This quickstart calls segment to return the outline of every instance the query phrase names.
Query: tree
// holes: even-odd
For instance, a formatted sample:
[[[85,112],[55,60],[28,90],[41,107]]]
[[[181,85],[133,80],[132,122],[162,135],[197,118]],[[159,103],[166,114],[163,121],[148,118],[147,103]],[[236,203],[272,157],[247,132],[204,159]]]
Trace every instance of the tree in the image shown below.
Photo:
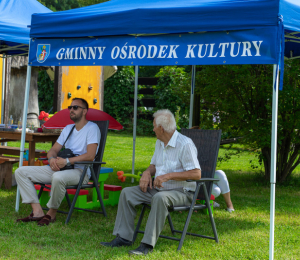
[[[77,8],[81,7],[81,6],[77,0],[39,0],[39,2],[50,9],[55,12],[58,11],[62,11]]]
[[[168,109],[177,115],[177,126],[180,128],[184,127],[184,128],[188,127],[189,102],[190,92],[190,74],[185,72],[184,67],[166,66],[161,68],[159,72],[155,75],[159,78],[158,84],[154,90],[155,101],[156,105],[156,109]]]
[[[43,70],[39,72],[38,81],[38,91],[39,109],[40,111],[44,111],[49,112],[53,107],[54,86],[54,82],[50,79],[47,73],[47,71]]]
[[[79,4],[82,6],[87,6],[101,3],[109,1],[110,0],[78,0]]]
[[[206,127],[212,124],[212,117],[216,118],[215,127],[219,128],[226,132],[231,132],[238,136],[243,136],[242,143],[256,151],[260,161],[264,166],[264,175],[267,180],[270,176],[271,158],[271,131],[272,109],[272,81],[273,65],[233,65],[231,66],[203,66],[201,71],[197,75],[196,83],[198,93],[205,98],[202,102],[202,106],[206,107],[201,124]],[[291,175],[293,171],[300,162],[300,119],[300,81],[299,60],[287,61],[285,67],[284,84],[283,91],[279,92],[278,136],[277,163],[277,181],[283,182]]]
[[[130,102],[130,98],[133,98],[134,88],[134,70],[132,66],[124,67],[119,67],[118,72],[108,79],[106,80],[105,85],[104,94],[105,98],[104,107],[104,111],[106,112],[115,118],[122,124],[127,124],[132,121],[133,115],[133,107]]]

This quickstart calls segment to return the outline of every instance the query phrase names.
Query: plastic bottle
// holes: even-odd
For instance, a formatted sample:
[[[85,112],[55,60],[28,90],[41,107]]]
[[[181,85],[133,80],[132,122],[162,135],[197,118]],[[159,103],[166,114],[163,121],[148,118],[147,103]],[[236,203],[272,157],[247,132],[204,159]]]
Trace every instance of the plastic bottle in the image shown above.
[[[13,125],[13,119],[11,114],[9,120],[9,125]]]
[[[22,127],[22,121],[21,116],[18,122],[18,128],[21,129]]]

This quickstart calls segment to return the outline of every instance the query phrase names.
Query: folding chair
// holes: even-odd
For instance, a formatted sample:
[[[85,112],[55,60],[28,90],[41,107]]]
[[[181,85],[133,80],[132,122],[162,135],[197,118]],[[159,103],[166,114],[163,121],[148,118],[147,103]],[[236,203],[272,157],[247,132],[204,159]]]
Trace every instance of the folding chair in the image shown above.
[[[182,129],[181,133],[192,139],[198,151],[198,158],[201,169],[201,179],[197,181],[191,180],[186,180],[189,182],[196,182],[197,186],[195,192],[192,202],[190,206],[183,205],[169,208],[169,212],[174,211],[189,211],[188,214],[183,231],[175,230],[169,213],[168,220],[172,234],[179,233],[181,234],[181,238],[172,237],[161,235],[158,237],[179,241],[178,251],[180,250],[183,244],[186,234],[189,235],[215,240],[218,244],[218,239],[216,227],[210,205],[210,200],[213,182],[218,180],[213,178],[214,176],[220,143],[221,137],[221,130],[211,130],[189,129]],[[212,228],[213,229],[214,237],[187,232],[190,220],[193,212],[201,209],[206,209],[208,210]],[[133,238],[133,242],[135,241],[138,233],[144,233],[144,231],[139,230],[146,208],[151,208],[148,204],[143,204],[142,210],[137,224]],[[197,204],[196,203],[197,198],[205,201],[205,205]]]
[[[85,166],[78,185],[66,186],[66,190],[68,189],[77,189],[71,204],[71,202],[67,190],[65,196],[69,207],[69,211],[67,212],[62,211],[58,210],[59,213],[68,214],[65,224],[69,222],[74,209],[92,212],[102,214],[107,218],[107,213],[106,213],[102,197],[100,192],[99,187],[98,181],[101,168],[101,164],[105,164],[105,162],[102,162],[106,141],[108,129],[109,121],[91,121],[97,124],[101,132],[101,136],[99,148],[94,161],[87,161],[75,162],[75,164],[81,164]],[[102,211],[99,211],[81,208],[75,207],[75,204],[79,194],[80,190],[87,188],[95,188],[97,192],[98,198]],[[82,184],[88,169],[89,168],[91,172],[91,179],[93,182],[89,184]],[[37,198],[40,198],[42,194],[44,189],[49,189],[49,183],[34,183],[42,186],[41,187]],[[44,210],[48,210],[48,208],[43,208]]]

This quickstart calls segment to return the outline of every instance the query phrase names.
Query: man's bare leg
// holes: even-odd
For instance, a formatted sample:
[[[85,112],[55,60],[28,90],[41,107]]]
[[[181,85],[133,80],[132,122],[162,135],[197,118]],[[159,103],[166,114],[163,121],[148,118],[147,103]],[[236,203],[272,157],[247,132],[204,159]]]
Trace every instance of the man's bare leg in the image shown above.
[[[33,212],[33,216],[36,217],[41,217],[45,215],[41,206],[39,203],[31,203],[31,205]]]
[[[49,209],[49,212],[48,210],[47,215],[51,216],[51,219],[54,219],[56,217],[57,209]]]
[[[36,217],[41,217],[45,215],[41,206],[39,203],[32,203],[31,206],[33,210],[33,216]],[[56,215],[57,211],[57,209],[49,209],[49,212],[48,210],[47,215],[51,216],[51,219],[54,219]]]

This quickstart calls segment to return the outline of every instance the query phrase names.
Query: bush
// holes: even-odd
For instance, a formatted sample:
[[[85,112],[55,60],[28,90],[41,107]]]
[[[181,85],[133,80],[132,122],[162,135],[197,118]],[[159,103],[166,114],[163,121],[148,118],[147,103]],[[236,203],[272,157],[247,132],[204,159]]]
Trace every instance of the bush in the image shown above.
[[[130,97],[133,98],[134,90],[134,71],[132,66],[128,67],[119,67],[118,72],[111,77],[105,81],[104,96],[104,111],[112,116],[122,124],[128,123],[128,119],[132,119],[133,115],[133,107],[130,103]]]
[[[41,71],[40,70],[38,77],[38,94],[39,110],[49,112],[53,106],[54,90],[54,81],[52,81],[45,70]]]
[[[188,127],[189,104],[190,74],[186,73],[183,67],[167,66],[160,69],[160,72],[155,76],[160,78],[157,86],[154,91],[156,103],[156,110],[161,109],[169,109],[176,117],[176,121],[178,129]]]
[[[190,77],[188,73],[185,72],[183,67],[174,67],[168,66],[159,69],[161,70],[155,76],[160,78],[157,86],[154,87],[154,95],[156,106],[153,110],[149,111],[143,107],[139,107],[137,113],[137,135],[154,135],[153,131],[152,114],[159,109],[168,109],[174,113],[176,117],[176,121],[179,129],[183,127],[188,128],[189,99]],[[104,111],[106,112],[118,120],[124,127],[126,132],[132,133],[133,129],[133,111],[134,109],[130,102],[130,98],[134,98],[134,72],[133,67],[119,67],[119,71],[105,82],[104,99]],[[144,96],[139,94],[138,98],[142,98]]]

